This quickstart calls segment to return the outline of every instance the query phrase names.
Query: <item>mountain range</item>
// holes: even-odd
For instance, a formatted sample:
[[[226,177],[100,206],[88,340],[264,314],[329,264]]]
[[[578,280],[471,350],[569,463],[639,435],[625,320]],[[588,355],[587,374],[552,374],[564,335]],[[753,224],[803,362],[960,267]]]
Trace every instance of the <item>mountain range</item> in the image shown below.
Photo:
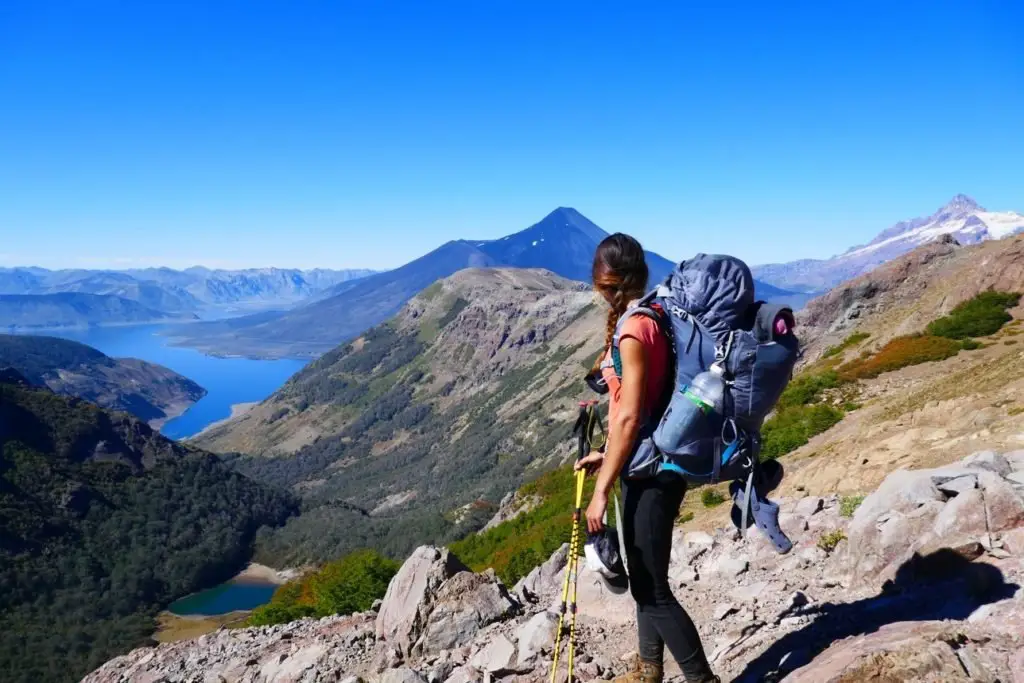
[[[240,270],[217,270],[195,267],[180,271],[167,268],[132,270],[51,270],[25,266],[21,268],[0,268],[0,327],[38,328],[163,321],[170,319],[192,319],[202,317],[220,317],[254,309],[291,306],[340,283],[371,274],[370,270],[304,270],[271,268]]]
[[[135,359],[114,359],[87,345],[54,337],[19,335],[0,335],[0,368],[13,368],[35,386],[44,386],[61,395],[77,397],[111,410],[128,412],[157,429],[169,419],[181,413],[207,393],[205,389],[189,379],[162,366]]]
[[[761,280],[786,289],[807,292],[822,293],[845,281],[866,273],[879,266],[943,235],[951,235],[961,244],[972,244],[993,239],[1000,239],[1024,231],[1024,215],[1012,211],[998,212],[988,211],[967,195],[959,194],[931,215],[899,222],[882,232],[867,244],[854,247],[842,254],[829,259],[820,260],[808,259],[779,264],[762,265],[753,268],[754,275]]]
[[[416,294],[439,280],[465,268],[503,267],[544,269],[570,280],[589,282],[594,250],[607,233],[575,209],[562,207],[553,211],[538,223],[520,232],[495,240],[460,240],[448,242],[435,250],[399,268],[334,286],[316,301],[282,312],[261,313],[226,320],[190,325],[175,331],[179,343],[211,352],[261,356],[316,356],[388,319]],[[651,283],[663,280],[673,269],[675,263],[653,252],[646,252]],[[799,306],[807,297],[758,282],[758,294],[769,301],[788,300]]]

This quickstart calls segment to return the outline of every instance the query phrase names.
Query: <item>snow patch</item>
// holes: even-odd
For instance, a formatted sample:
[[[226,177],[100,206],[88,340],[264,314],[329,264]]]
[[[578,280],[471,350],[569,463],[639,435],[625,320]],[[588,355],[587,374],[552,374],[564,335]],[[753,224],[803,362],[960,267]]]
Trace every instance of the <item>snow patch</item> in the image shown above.
[[[532,243],[532,246],[536,247],[538,245],[538,241],[536,240],[535,239]]]

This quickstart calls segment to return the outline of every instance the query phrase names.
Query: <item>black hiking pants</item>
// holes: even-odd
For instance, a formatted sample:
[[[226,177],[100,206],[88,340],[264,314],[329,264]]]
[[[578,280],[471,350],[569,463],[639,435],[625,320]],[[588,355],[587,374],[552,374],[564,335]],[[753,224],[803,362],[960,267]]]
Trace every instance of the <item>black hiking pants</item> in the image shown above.
[[[686,489],[686,481],[670,473],[662,473],[656,477],[639,480],[623,480],[624,534],[631,592],[636,603],[640,658],[646,661],[662,663],[666,645],[688,681],[712,680],[712,673],[697,630],[692,620],[674,596],[668,578],[673,529]]]

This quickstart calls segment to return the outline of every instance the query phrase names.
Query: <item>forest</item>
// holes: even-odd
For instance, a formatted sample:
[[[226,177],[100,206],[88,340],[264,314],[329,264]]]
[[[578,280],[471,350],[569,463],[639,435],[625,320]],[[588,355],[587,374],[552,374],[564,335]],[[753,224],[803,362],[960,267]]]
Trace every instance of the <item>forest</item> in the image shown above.
[[[254,482],[229,468],[214,455],[175,444],[128,415],[108,412],[90,403],[23,386],[0,383],[0,669],[10,683],[72,682],[112,657],[150,641],[156,613],[178,597],[229,579],[248,562],[253,538],[261,526],[280,524],[297,509],[293,496]]]

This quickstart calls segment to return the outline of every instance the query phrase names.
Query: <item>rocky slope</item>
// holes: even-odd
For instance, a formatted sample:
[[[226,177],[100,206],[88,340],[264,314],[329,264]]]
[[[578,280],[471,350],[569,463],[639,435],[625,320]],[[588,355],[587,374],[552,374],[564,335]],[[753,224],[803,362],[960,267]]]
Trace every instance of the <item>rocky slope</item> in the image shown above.
[[[985,451],[954,465],[935,470],[897,471],[860,504],[834,496],[783,499],[781,522],[796,544],[782,557],[756,532],[741,540],[733,528],[710,533],[677,529],[670,572],[680,600],[695,618],[711,661],[724,680],[835,683],[864,680],[1022,683],[1024,675],[1024,451],[1001,455]],[[113,660],[85,678],[83,683],[143,681],[304,682],[364,680],[374,682],[478,681],[539,682],[547,680],[565,559],[565,547],[510,591],[490,573],[472,574],[449,552],[425,546],[413,553],[393,580],[381,605],[371,612],[255,629],[222,630],[195,640],[141,649]],[[636,641],[630,597],[608,594],[593,573],[584,568],[579,579],[578,680],[606,680],[625,669]],[[683,680],[673,665],[667,671],[669,681]]]
[[[494,509],[484,501],[496,503],[526,477],[561,461],[569,450],[568,436],[576,416],[576,402],[587,390],[581,379],[603,339],[603,313],[586,286],[542,271],[511,269],[469,269],[431,287],[408,304],[396,318],[310,364],[270,398],[240,417],[204,433],[196,443],[215,451],[246,453],[234,462],[245,473],[300,492],[308,510],[272,538],[263,539],[260,558],[269,562],[331,559],[352,548],[368,543],[401,556],[423,541],[456,538],[469,525],[483,524]]]
[[[113,359],[86,345],[54,337],[11,335],[0,335],[0,367],[13,367],[35,385],[44,386],[59,394],[79,397],[111,410],[130,412],[156,429],[169,419],[181,413],[206,394],[206,390],[191,380],[162,366],[135,359]]]
[[[261,356],[316,356],[390,318],[412,297],[435,282],[465,268],[500,267],[545,269],[565,278],[589,283],[594,250],[607,233],[573,208],[561,207],[528,229],[496,240],[455,240],[397,269],[332,288],[326,298],[285,312],[248,316],[227,321],[205,323],[180,329],[180,343],[207,350]],[[653,252],[646,252],[652,283],[663,280],[675,263]],[[801,305],[805,297],[759,282],[761,297],[774,301],[793,299]]]
[[[1024,231],[1024,215],[1014,212],[990,212],[965,195],[958,195],[930,216],[901,221],[880,234],[868,244],[856,247],[834,258],[823,260],[803,260],[790,263],[764,265],[754,268],[755,275],[764,281],[780,287],[802,291],[825,291],[840,283],[865,273],[876,267],[943,236],[951,236],[962,244],[973,244],[988,240],[999,239]]]

